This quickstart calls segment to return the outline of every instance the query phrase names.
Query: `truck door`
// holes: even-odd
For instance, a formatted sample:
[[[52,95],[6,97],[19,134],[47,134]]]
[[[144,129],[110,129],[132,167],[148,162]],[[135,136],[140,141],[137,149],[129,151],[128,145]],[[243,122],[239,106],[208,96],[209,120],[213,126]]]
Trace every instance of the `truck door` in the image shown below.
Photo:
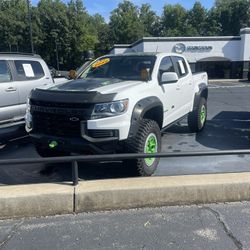
[[[161,90],[163,96],[162,97],[164,108],[164,122],[163,126],[170,123],[174,121],[179,118],[178,117],[176,112],[178,109],[178,104],[179,100],[176,97],[178,96],[179,90],[177,86],[178,86],[178,82],[174,83],[172,83],[160,84]],[[168,56],[162,59],[159,67],[158,74],[158,78],[159,84],[162,74],[166,72],[175,72],[174,63],[173,65],[172,59]]]
[[[14,121],[16,117],[18,117],[20,113],[19,106],[19,102],[18,89],[16,85],[16,82],[13,81],[13,79],[9,65],[9,62],[6,60],[0,60],[0,126]]]
[[[189,69],[185,60],[183,57],[174,56],[172,59],[174,64],[175,70],[178,75],[179,79],[177,86],[178,94],[177,99],[178,97],[178,101],[179,111],[178,109],[179,116],[182,116],[186,114],[191,110],[191,106],[193,101],[193,97],[194,89],[192,74]]]
[[[25,115],[27,99],[32,89],[45,85],[52,83],[52,79],[50,73],[48,73],[39,61],[31,60],[14,60],[13,62],[13,66],[16,71],[17,79],[17,84],[19,91],[19,101],[21,116]]]

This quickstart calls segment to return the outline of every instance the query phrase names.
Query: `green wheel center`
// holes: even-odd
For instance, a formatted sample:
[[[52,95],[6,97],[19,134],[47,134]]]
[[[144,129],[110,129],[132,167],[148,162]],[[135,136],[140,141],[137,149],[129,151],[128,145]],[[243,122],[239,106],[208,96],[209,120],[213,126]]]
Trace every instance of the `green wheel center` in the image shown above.
[[[206,107],[204,105],[201,107],[200,116],[200,121],[203,125],[205,123],[206,117]]]
[[[58,146],[58,142],[56,141],[51,141],[49,144],[49,148],[52,149],[56,148]]]
[[[152,134],[149,134],[146,140],[144,149],[144,153],[148,154],[157,153],[158,147],[158,143],[157,138],[155,134],[151,133]],[[150,167],[154,162],[155,160],[155,158],[145,158],[145,161],[146,165]]]

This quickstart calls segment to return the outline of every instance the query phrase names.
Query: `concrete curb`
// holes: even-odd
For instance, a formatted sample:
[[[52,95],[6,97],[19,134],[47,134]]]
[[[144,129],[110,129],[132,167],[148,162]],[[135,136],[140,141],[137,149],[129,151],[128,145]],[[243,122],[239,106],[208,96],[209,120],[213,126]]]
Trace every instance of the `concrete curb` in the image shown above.
[[[103,181],[90,181],[85,183],[81,183],[76,189],[76,201],[75,208],[77,213],[82,212],[103,210],[135,208],[139,207],[152,206],[177,205],[183,205],[198,204],[250,200],[250,173],[240,173],[238,174],[220,174],[204,175],[182,176],[156,177],[131,179],[127,179]]]
[[[246,83],[244,84],[249,84],[250,82],[249,80],[245,79],[209,79],[208,81],[210,85],[217,84],[242,84]]]
[[[17,186],[4,186],[0,187],[0,218],[30,217],[33,216],[37,217],[49,215],[88,212],[104,210],[121,209],[137,208],[149,206],[180,205],[200,204],[211,203],[250,200],[250,173],[241,173],[233,174],[228,174],[197,175],[187,176],[176,176],[160,177],[138,178],[90,181],[82,182],[75,188],[69,184],[65,183],[61,184],[44,184]]]
[[[6,218],[25,217],[34,217],[51,215],[73,213],[73,197],[74,189],[71,185],[66,183],[60,184],[35,184],[29,185],[7,186],[0,186],[0,219]]]

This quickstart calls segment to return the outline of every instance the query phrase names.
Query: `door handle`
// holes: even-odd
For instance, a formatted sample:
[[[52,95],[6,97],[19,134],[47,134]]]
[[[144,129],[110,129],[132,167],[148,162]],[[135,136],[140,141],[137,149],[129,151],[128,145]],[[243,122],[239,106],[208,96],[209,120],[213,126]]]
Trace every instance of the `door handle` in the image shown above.
[[[176,88],[176,90],[180,90],[180,85],[177,85]]]
[[[10,87],[4,90],[7,92],[15,92],[17,89],[13,87]]]

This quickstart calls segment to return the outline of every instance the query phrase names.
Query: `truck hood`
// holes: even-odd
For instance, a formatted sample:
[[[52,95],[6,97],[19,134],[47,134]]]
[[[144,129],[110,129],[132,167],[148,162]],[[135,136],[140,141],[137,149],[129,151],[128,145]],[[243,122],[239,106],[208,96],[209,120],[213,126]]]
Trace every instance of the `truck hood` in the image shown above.
[[[99,78],[89,78],[87,79],[79,79],[63,83],[48,86],[46,89],[52,91],[62,91],[79,92],[98,91],[99,93],[106,94],[115,93],[127,90],[144,83],[141,81],[126,81],[119,79],[113,79],[107,78],[109,79]]]

